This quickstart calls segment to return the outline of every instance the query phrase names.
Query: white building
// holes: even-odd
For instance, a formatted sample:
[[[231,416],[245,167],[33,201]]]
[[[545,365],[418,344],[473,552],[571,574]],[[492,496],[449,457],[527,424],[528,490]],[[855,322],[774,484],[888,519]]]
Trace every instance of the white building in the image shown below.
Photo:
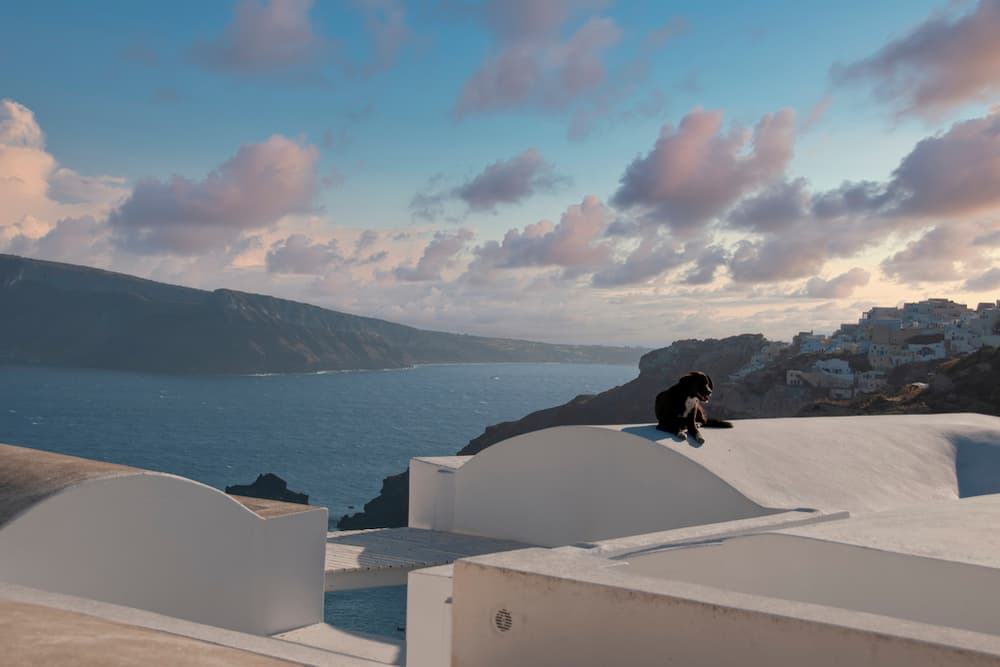
[[[0,445],[0,644],[12,664],[102,664],[143,646],[145,663],[241,665],[686,665],[1000,665],[1000,419],[979,414],[743,420],[730,430],[707,430],[705,445],[663,434],[650,425],[553,428],[512,438],[471,457],[416,458],[411,461],[409,528],[326,534],[324,509],[232,498],[183,478]],[[408,569],[407,640],[402,643],[339,631],[321,622],[322,590],[405,581]]]

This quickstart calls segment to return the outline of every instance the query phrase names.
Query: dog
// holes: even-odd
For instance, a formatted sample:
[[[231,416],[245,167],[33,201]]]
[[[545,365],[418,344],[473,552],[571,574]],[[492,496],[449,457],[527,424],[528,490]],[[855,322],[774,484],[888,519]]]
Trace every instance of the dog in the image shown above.
[[[708,418],[702,404],[708,402],[713,390],[712,379],[706,374],[699,371],[692,371],[682,377],[672,386],[657,395],[655,401],[655,415],[657,419],[657,429],[682,437],[686,432],[700,444],[704,444],[705,440],[698,427],[732,428],[733,424],[727,421]]]

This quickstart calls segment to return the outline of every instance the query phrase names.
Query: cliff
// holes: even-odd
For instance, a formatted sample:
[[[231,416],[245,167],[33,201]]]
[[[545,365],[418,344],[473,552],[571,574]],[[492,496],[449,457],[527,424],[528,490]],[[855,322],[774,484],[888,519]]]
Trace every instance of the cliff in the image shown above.
[[[510,362],[634,363],[642,351],[636,348],[560,345],[422,330],[382,320],[343,313],[283,299],[223,289],[207,291],[175,286],[90,268],[0,254],[0,363],[37,364],[185,374],[235,374],[395,368],[431,363]]]

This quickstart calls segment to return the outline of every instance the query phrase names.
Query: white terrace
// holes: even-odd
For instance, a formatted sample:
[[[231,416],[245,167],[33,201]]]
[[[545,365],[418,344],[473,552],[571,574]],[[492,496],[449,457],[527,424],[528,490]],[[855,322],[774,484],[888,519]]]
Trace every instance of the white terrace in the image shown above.
[[[236,498],[183,478],[10,446],[0,446],[0,640],[16,664],[87,661],[126,663],[140,640],[158,648],[145,661],[178,663],[178,655],[201,656],[218,664],[417,665],[608,664],[763,665],[1000,664],[1000,494],[1000,472],[1000,418],[964,414],[740,421],[733,430],[707,431],[704,446],[662,434],[649,426],[560,427],[513,438],[474,456],[412,460],[409,528],[326,534],[326,509]],[[342,631],[322,623],[323,591],[403,583],[409,572],[406,644]]]

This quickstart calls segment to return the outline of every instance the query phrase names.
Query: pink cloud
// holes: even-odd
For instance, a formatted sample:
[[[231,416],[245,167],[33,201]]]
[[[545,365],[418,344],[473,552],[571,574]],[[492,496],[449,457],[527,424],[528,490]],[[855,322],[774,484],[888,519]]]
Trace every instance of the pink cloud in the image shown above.
[[[598,87],[607,77],[602,55],[619,41],[623,32],[610,17],[592,16],[567,39],[561,39],[559,32],[564,23],[577,11],[594,7],[596,3],[563,1],[539,3],[528,0],[509,1],[497,0],[486,4],[482,19],[497,41],[495,50],[464,84],[455,108],[455,115],[460,118],[466,115],[529,106],[556,109],[566,108],[575,98]]]
[[[474,178],[453,190],[453,196],[463,201],[473,211],[493,210],[500,204],[512,204],[520,202],[538,192],[546,192],[551,191],[566,179],[556,174],[553,166],[544,160],[535,148],[530,148],[507,160],[499,160],[488,166]]]
[[[609,260],[611,249],[610,242],[601,240],[613,213],[596,197],[588,194],[580,204],[568,207],[557,224],[544,220],[526,227],[522,230],[513,229],[508,231],[501,242],[491,241],[475,249],[476,258],[468,268],[472,274],[483,274],[495,269],[507,269],[525,267],[561,267],[567,270],[567,278],[599,267]]]
[[[793,181],[781,181],[755,195],[744,198],[729,214],[727,219],[732,227],[760,233],[779,232],[810,216],[810,195],[806,181],[800,178]]]
[[[314,146],[304,146],[277,134],[263,143],[243,145],[235,155],[201,181],[194,181],[176,175],[167,181],[147,180],[138,182],[131,195],[110,214],[109,221],[117,242],[135,252],[150,254],[163,252],[190,255],[225,246],[235,241],[246,231],[267,228],[284,216],[309,210],[316,188],[315,165],[319,154]]]
[[[692,259],[685,254],[675,241],[659,233],[659,230],[647,230],[637,247],[622,262],[610,263],[599,270],[592,276],[592,285],[599,288],[614,287],[641,283],[656,277],[671,269],[677,268]]]
[[[852,295],[855,290],[868,284],[871,277],[870,272],[859,267],[855,267],[846,272],[827,280],[817,277],[811,278],[806,284],[802,292],[803,296],[814,298],[831,298],[835,299],[846,298]]]
[[[2,99],[0,103],[0,248],[18,238],[19,247],[48,233],[60,219],[103,218],[110,207],[122,199],[128,192],[124,179],[106,176],[88,176],[63,166],[45,149],[45,135],[30,109],[12,100]]]
[[[474,238],[474,232],[469,229],[460,229],[454,233],[437,231],[433,238],[424,249],[423,253],[415,266],[401,266],[396,268],[393,273],[399,280],[412,282],[441,280],[443,271],[456,266],[456,256],[466,248],[467,243]]]
[[[834,80],[841,84],[870,81],[878,97],[892,104],[900,114],[916,114],[933,118],[969,102],[990,102],[1000,96],[1000,6],[997,0],[981,0],[973,11],[957,16],[949,12],[936,12],[906,35],[890,42],[872,56],[850,64],[834,66],[832,73]]]
[[[332,43],[316,33],[308,17],[314,0],[239,0],[231,23],[227,25],[222,34],[212,40],[196,44],[192,52],[195,60],[212,69],[253,74],[287,70],[313,64],[331,48]]]
[[[981,291],[996,290],[1000,289],[1000,267],[993,267],[967,280],[964,285],[964,289],[974,291]]]
[[[1000,207],[1000,112],[954,124],[947,132],[921,140],[903,160],[894,172],[888,190],[897,201],[894,208],[901,214],[925,216],[968,214]]]
[[[883,260],[880,266],[885,275],[901,283],[944,282],[958,280],[991,264],[989,249],[1000,244],[972,243],[973,239],[979,235],[986,239],[990,237],[982,233],[995,229],[995,225],[965,221],[953,221],[935,226],[917,239],[908,243],[904,249]]]
[[[354,4],[361,12],[365,28],[372,40],[372,55],[370,61],[362,67],[363,74],[371,74],[388,68],[393,64],[402,48],[408,43],[414,40],[414,34],[406,22],[406,7],[400,0],[355,0]]]
[[[1,99],[0,104],[0,145],[11,147],[18,147],[36,149],[44,149],[44,135],[31,110],[24,106],[10,99]]]
[[[828,94],[812,107],[806,119],[801,128],[801,132],[808,132],[815,128],[820,123],[824,117],[826,112],[833,100],[832,96]]]
[[[324,244],[315,243],[309,238],[302,234],[294,234],[273,244],[266,256],[266,264],[268,272],[290,274],[307,274],[320,275],[330,263],[343,259],[336,240],[332,240]]]
[[[764,116],[752,131],[735,125],[726,134],[722,132],[723,112],[695,109],[683,118],[679,126],[664,125],[655,146],[646,156],[637,158],[628,166],[612,199],[614,205],[627,209],[638,209],[647,221],[666,225],[676,233],[690,234],[705,222],[727,210],[740,196],[763,186],[781,176],[793,154],[795,113],[788,109]]]
[[[561,185],[567,182],[566,178],[558,174],[552,164],[544,160],[536,148],[530,148],[510,158],[498,160],[484,168],[481,172],[463,184],[453,188],[434,191],[434,187],[443,179],[443,175],[436,175],[430,179],[427,190],[415,194],[410,203],[411,212],[416,216],[431,220],[445,214],[445,204],[452,200],[462,201],[470,212],[492,212],[502,205],[512,205],[520,203],[537,193],[553,192]]]

